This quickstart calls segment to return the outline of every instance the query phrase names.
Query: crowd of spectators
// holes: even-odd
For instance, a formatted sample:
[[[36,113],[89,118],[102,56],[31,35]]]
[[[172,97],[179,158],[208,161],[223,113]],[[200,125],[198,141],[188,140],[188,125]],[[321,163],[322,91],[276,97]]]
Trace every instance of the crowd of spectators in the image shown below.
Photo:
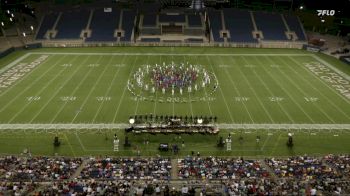
[[[1,159],[1,168],[3,175],[0,176],[1,179],[9,181],[44,181],[59,180],[68,179],[76,170],[82,163],[82,159],[80,158],[54,157],[55,158],[45,157],[17,157],[9,156]]]
[[[147,159],[143,158],[108,158],[98,159],[92,158],[85,166],[81,172],[79,179],[88,179],[92,178],[97,179],[123,180],[149,179],[155,179],[168,180],[170,179],[171,161],[170,159],[162,158],[151,158]]]
[[[70,196],[79,195],[107,195],[105,196],[114,195],[130,195],[131,187],[135,186],[133,182],[127,181],[96,181],[93,179],[88,180],[83,180],[61,181],[56,181],[52,183],[47,184],[40,190],[36,192],[36,195],[40,196],[63,195],[72,195]]]
[[[283,159],[276,159],[274,158],[265,160],[267,165],[272,168],[275,174],[279,177],[288,178],[288,177],[295,178],[302,180],[315,180],[325,178],[330,178],[337,179],[342,177],[342,174],[338,172],[334,169],[326,165],[324,165],[321,158],[305,156],[297,156],[295,157],[291,157]]]
[[[328,165],[334,168],[339,172],[345,176],[343,177],[347,177],[350,178],[350,155],[328,155],[323,158],[323,159]]]
[[[227,158],[205,157],[191,157],[189,156],[184,159],[178,159],[178,166],[179,170],[178,175],[180,179],[189,179],[193,178],[208,179],[225,179],[248,178],[254,178],[269,177],[269,172],[263,166],[262,168],[259,160],[246,160],[242,158]]]
[[[239,158],[227,158],[190,156],[178,160],[177,170],[177,176],[184,184],[174,184],[171,180],[171,160],[166,158],[92,158],[84,160],[80,158],[48,157],[20,157],[12,156],[0,157],[0,195],[27,195],[31,194],[38,195],[129,195],[196,195],[271,195],[343,195],[350,194],[350,155],[328,155],[323,157],[298,156],[286,158],[273,158],[262,160],[254,160]]]
[[[33,191],[38,187],[38,184],[31,182],[9,182],[3,181],[5,182],[0,182],[0,195],[15,195],[13,196],[27,195]]]

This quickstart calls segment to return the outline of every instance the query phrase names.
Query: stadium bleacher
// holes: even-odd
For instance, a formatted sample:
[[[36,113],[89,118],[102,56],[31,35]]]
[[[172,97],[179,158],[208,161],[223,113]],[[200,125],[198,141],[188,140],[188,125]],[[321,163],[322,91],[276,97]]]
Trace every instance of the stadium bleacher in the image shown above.
[[[132,41],[132,34],[134,27],[135,23],[136,11],[132,10],[123,10],[123,15],[122,26],[122,30],[124,30],[124,37],[122,37],[121,36],[120,41],[124,42],[128,42]]]
[[[258,41],[253,37],[252,33],[254,29],[250,14],[248,11],[232,9],[224,9],[223,12],[224,12],[224,16],[226,28],[230,33],[230,38],[228,38],[229,43],[230,42],[244,42],[253,43]]]
[[[64,12],[61,17],[57,25],[56,30],[58,31],[56,37],[53,39],[79,39],[82,31],[86,26],[89,18],[90,11],[86,10],[80,10],[78,11],[74,11]]]
[[[160,38],[141,38],[141,40],[139,41],[144,42],[160,42]]]
[[[220,32],[222,29],[221,11],[216,11],[210,10],[208,13],[210,25],[210,29],[212,33],[214,41],[217,42],[224,42],[224,39],[220,37]]]
[[[36,39],[46,39],[45,36],[45,35],[47,31],[52,29],[58,16],[58,13],[50,13],[45,15],[39,29],[37,33]]]
[[[285,20],[288,25],[290,30],[295,32],[298,38],[298,40],[303,41],[307,40],[306,39],[305,35],[303,31],[302,25],[299,21],[297,16],[289,15],[284,15]]]
[[[193,14],[189,14],[188,17],[188,26],[191,27],[202,27],[202,23],[201,16],[197,14],[198,15]]]
[[[287,40],[287,37],[285,33],[287,30],[283,22],[282,18],[280,14],[269,13],[261,12],[254,12],[255,19],[258,30],[262,31],[263,32],[264,40],[275,40],[280,41]]]
[[[90,26],[91,31],[92,29],[91,36],[92,37],[87,38],[86,41],[96,41],[94,42],[101,41],[116,41],[117,39],[114,35],[115,30],[119,27],[120,10],[116,9],[112,9],[112,12],[104,12],[104,9],[95,9],[94,13]]]
[[[143,21],[142,26],[145,27],[156,27],[157,23],[157,15],[155,14],[146,14],[144,15],[143,16]]]
[[[185,15],[183,14],[160,14],[159,17],[159,22],[164,23],[185,23]]]

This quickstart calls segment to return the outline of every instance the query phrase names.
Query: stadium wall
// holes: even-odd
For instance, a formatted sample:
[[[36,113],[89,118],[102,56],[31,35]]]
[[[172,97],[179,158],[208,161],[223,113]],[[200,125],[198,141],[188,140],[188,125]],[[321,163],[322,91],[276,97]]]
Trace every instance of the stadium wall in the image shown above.
[[[2,58],[8,55],[17,50],[30,49],[34,49],[43,47],[42,46],[42,44],[40,43],[34,43],[32,44],[28,44],[22,47],[12,47],[0,52],[0,58]]]

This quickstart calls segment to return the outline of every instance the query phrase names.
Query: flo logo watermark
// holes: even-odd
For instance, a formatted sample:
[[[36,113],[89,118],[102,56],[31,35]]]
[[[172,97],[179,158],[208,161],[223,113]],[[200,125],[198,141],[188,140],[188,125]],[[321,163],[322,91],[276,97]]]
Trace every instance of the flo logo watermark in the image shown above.
[[[316,15],[321,16],[334,16],[335,14],[335,10],[317,10],[318,14]]]

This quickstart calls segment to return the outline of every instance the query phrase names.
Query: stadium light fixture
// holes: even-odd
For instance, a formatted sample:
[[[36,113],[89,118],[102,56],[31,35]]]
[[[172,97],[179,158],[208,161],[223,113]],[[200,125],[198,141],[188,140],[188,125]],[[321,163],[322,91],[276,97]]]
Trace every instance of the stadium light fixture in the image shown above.
[[[4,22],[1,22],[1,25],[4,26]]]
[[[23,37],[26,37],[26,33],[24,32],[22,33]]]
[[[11,17],[14,17],[14,14],[12,12]]]
[[[10,21],[13,22],[13,20],[14,19],[10,18]]]
[[[11,11],[7,10],[7,13],[10,14],[10,12]]]
[[[298,8],[301,10],[305,9],[304,8],[304,6],[302,5]]]
[[[326,21],[323,19],[321,19],[321,22],[324,23]]]
[[[30,28],[33,32],[34,28],[33,25],[32,27],[31,25]]]

